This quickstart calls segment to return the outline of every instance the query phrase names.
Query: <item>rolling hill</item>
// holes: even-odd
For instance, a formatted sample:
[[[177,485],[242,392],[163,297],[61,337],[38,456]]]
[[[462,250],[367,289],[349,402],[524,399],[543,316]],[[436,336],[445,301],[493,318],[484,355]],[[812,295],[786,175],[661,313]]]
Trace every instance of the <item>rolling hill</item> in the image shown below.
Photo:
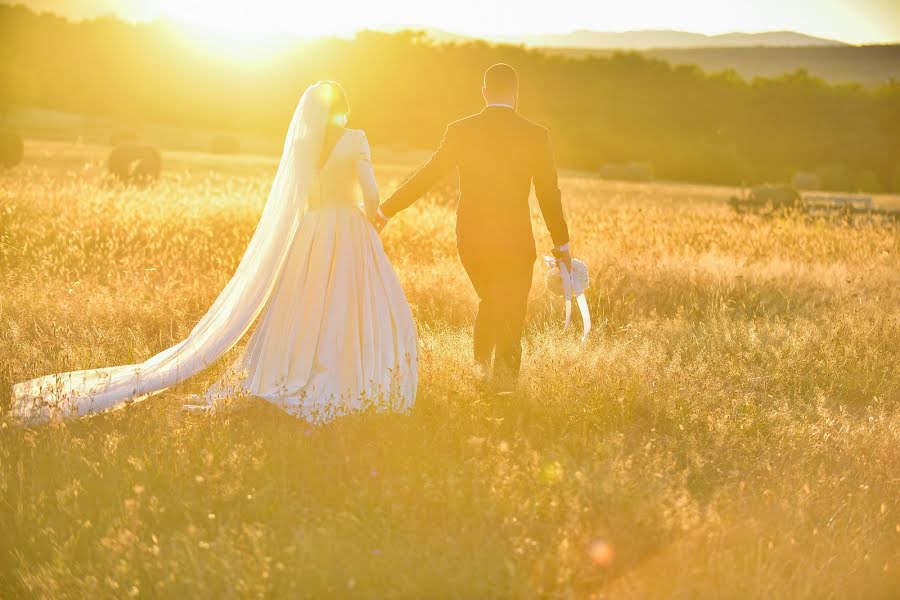
[[[843,42],[815,37],[791,31],[780,31],[756,33],[735,32],[717,35],[711,35],[671,30],[648,30],[617,32],[603,32],[587,30],[582,30],[564,34],[535,35],[504,38],[497,40],[539,47],[560,47],[606,49],[644,50],[658,48],[746,47],[847,46]]]
[[[642,50],[641,54],[679,65],[695,65],[707,72],[716,72],[732,69],[747,80],[757,77],[774,77],[802,69],[831,83],[858,83],[866,85],[877,85],[894,79],[900,82],[900,44],[894,45],[793,47],[667,48]],[[590,56],[604,57],[621,50],[595,50],[580,48],[544,48],[548,52],[578,58]]]
[[[746,79],[758,77],[775,77],[801,70],[832,83],[859,83],[865,85],[877,85],[894,79],[900,81],[900,44],[856,46],[833,40],[818,38],[791,31],[752,33],[735,32],[713,36],[673,30],[655,30],[616,32],[580,31],[569,33],[485,39],[493,43],[507,43],[537,48],[548,53],[580,58],[591,56],[606,57],[616,52],[631,51],[679,65],[695,65],[707,72],[733,70]],[[422,32],[436,43],[463,43],[478,39],[434,28]]]
[[[695,65],[707,72],[733,70],[747,80],[757,77],[774,77],[802,70],[831,83],[858,83],[869,86],[888,82],[892,79],[900,81],[900,44],[856,46],[790,31],[754,33],[732,33],[710,36],[682,31],[656,30],[621,32],[600,32],[583,30],[567,34],[498,38],[485,41],[523,45],[536,48],[548,53],[580,58],[592,56],[607,57],[615,52],[632,51],[677,65]],[[436,43],[463,43],[477,39],[437,29],[427,29],[422,32]]]

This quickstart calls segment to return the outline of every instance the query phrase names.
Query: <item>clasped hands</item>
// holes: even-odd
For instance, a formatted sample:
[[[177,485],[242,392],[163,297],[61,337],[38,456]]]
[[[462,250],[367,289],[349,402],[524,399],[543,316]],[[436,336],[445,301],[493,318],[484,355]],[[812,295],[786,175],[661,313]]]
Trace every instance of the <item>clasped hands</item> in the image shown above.
[[[388,218],[384,216],[380,209],[368,215],[367,217],[369,221],[379,234],[387,224],[389,220]]]

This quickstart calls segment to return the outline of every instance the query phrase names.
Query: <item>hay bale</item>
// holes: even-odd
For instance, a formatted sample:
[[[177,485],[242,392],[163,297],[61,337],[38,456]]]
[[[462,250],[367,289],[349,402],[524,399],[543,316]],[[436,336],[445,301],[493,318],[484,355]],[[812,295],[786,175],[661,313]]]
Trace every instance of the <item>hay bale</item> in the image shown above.
[[[122,144],[115,147],[110,153],[108,161],[109,172],[121,181],[128,184],[146,182],[157,179],[161,170],[161,156],[159,150],[150,146],[134,144]]]
[[[240,152],[240,140],[235,136],[221,134],[212,138],[210,145],[210,152],[218,154],[236,154]]]
[[[798,171],[793,175],[791,183],[792,183],[793,187],[799,190],[817,190],[821,189],[820,177],[815,173],[810,172]]]
[[[787,208],[801,205],[801,197],[798,191],[793,187],[789,185],[774,184],[766,184],[754,187],[751,192],[750,199],[753,203],[759,206],[769,205],[773,208]]]
[[[21,163],[24,155],[24,144],[22,138],[16,134],[9,132],[0,132],[0,165],[4,168],[11,168]]]

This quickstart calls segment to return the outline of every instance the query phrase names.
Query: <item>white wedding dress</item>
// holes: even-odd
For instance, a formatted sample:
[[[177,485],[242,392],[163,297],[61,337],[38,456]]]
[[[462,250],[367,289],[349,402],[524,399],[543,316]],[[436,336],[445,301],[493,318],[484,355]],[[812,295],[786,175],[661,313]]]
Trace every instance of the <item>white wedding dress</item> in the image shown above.
[[[242,393],[267,399],[295,415],[316,423],[369,407],[404,412],[414,404],[417,384],[417,338],[410,308],[377,234],[360,207],[369,212],[377,210],[378,196],[367,140],[362,130],[344,130],[327,157],[321,157],[328,116],[329,87],[320,83],[307,88],[293,116],[273,186],[256,230],[233,277],[185,340],[140,364],[48,375],[13,386],[13,413],[30,424],[56,417],[82,416],[155,394],[202,370],[237,344],[254,324],[258,323],[237,363],[202,396],[205,406],[214,407],[220,399]]]

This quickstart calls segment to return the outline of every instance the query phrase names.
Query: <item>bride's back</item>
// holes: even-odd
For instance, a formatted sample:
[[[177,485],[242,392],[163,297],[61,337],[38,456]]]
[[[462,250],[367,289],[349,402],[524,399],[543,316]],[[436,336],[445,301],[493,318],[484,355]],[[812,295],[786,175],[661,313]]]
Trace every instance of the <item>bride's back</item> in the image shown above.
[[[368,147],[364,134],[361,130],[343,129],[334,143],[329,153],[317,170],[310,187],[308,202],[309,211],[326,208],[358,206],[360,202],[360,194],[357,182],[360,178],[360,161],[370,164],[368,153]]]

